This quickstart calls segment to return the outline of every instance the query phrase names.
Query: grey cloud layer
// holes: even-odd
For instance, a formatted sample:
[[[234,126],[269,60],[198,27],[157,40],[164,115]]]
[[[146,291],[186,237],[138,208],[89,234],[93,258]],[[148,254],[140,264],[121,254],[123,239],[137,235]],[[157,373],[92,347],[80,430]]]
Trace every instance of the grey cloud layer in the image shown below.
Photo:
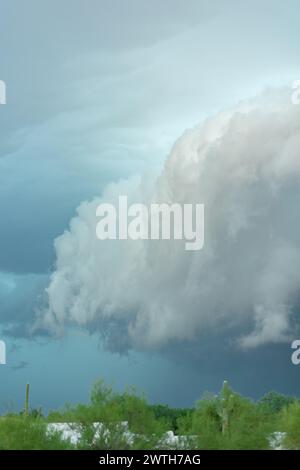
[[[63,230],[77,205],[83,200],[101,192],[106,183],[160,166],[172,143],[185,128],[194,125],[214,110],[224,109],[243,96],[249,96],[269,83],[278,83],[296,78],[299,53],[297,16],[294,12],[298,2],[290,1],[285,6],[283,15],[281,2],[265,0],[241,6],[239,1],[223,2],[192,1],[187,4],[181,1],[153,2],[140,1],[90,2],[88,9],[84,1],[35,1],[19,2],[13,0],[4,3],[0,19],[1,37],[1,78],[6,80],[8,88],[8,104],[0,110],[0,212],[3,222],[0,233],[0,268],[4,271],[45,273],[52,269],[53,258],[52,240]],[[257,15],[261,9],[268,11],[266,16]]]
[[[1,333],[17,337],[31,336],[32,324],[34,320],[36,308],[39,304],[39,298],[43,290],[49,281],[48,275],[26,274],[16,274],[4,272],[0,272],[0,288],[1,310]]]

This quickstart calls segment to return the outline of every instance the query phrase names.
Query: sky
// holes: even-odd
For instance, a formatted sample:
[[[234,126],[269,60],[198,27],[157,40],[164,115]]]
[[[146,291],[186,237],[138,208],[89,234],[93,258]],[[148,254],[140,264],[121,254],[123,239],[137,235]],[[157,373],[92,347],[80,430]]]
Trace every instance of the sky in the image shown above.
[[[300,79],[299,3],[295,0],[226,1],[138,0],[43,0],[0,0],[0,77],[7,85],[7,105],[0,105],[0,337],[7,343],[7,364],[0,367],[0,409],[21,409],[27,381],[31,386],[31,404],[48,410],[70,402],[87,401],[92,382],[101,377],[120,389],[130,384],[145,392],[151,402],[163,402],[175,406],[190,406],[207,390],[217,392],[225,378],[241,393],[256,399],[271,389],[299,396],[300,370],[290,363],[291,343],[297,333],[299,230],[297,223],[297,150],[299,142],[298,107],[289,107],[289,91],[294,80]],[[92,228],[86,237],[81,228],[89,225],[96,201],[115,198],[122,190],[132,195],[133,199],[153,193],[155,184],[161,193],[170,188],[174,199],[203,198],[209,208],[207,249],[193,256],[174,256],[170,262],[168,249],[159,245],[143,251],[139,245],[94,246]],[[246,115],[240,103],[250,100],[254,110]],[[137,259],[150,255],[145,267],[135,268]],[[272,242],[263,238],[275,231]],[[81,295],[74,293],[79,284]]]

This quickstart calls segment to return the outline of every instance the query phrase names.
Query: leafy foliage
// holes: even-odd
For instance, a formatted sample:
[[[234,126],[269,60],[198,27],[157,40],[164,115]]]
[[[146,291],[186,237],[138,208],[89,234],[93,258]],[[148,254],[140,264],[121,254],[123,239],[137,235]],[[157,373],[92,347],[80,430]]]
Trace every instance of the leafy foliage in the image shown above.
[[[72,447],[70,443],[61,439],[60,433],[53,433],[49,436],[46,431],[46,424],[44,420],[37,419],[33,419],[29,417],[19,416],[15,415],[15,416],[0,417],[0,450],[40,450],[45,449],[52,450],[56,449],[60,450],[71,449]]]
[[[295,402],[287,406],[282,410],[281,415],[281,430],[285,432],[286,436],[283,443],[286,448],[291,449],[300,450],[300,405],[299,401]]]
[[[287,406],[295,402],[297,398],[288,396],[278,393],[274,391],[272,391],[267,393],[267,394],[263,396],[259,403],[269,409],[271,412],[276,413],[280,411]]]

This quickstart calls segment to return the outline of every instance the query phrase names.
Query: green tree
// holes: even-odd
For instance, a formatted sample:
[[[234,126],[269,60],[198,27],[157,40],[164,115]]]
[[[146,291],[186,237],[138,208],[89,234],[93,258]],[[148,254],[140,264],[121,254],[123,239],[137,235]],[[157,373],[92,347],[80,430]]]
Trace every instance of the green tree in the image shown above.
[[[268,409],[273,413],[277,413],[279,412],[285,407],[295,402],[296,398],[288,396],[285,395],[274,391],[269,392],[263,396],[259,402],[260,405],[264,406]]]
[[[280,429],[287,434],[283,442],[283,444],[286,448],[300,450],[300,405],[299,400],[289,405],[283,409],[281,413],[280,425]]]

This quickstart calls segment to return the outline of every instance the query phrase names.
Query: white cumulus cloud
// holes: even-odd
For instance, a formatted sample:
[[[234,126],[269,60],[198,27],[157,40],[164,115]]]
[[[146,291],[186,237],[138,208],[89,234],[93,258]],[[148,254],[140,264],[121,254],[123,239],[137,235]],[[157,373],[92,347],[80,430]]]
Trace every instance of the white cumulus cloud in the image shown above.
[[[228,332],[228,338],[245,348],[287,340],[296,324],[300,285],[300,225],[299,220],[300,184],[300,107],[292,105],[286,93],[269,93],[229,112],[221,113],[185,133],[175,144],[159,177],[152,183],[139,177],[108,186],[101,197],[81,204],[67,231],[55,240],[56,266],[46,292],[47,308],[38,314],[36,327],[60,333],[67,327],[76,324],[104,335],[111,347],[118,349],[131,347],[140,348],[160,347],[175,341],[201,340],[202,335]],[[117,202],[119,194],[127,194],[131,202],[205,203],[205,245],[203,251],[189,252],[184,250],[184,241],[99,241],[96,236],[96,208],[100,202]]]

